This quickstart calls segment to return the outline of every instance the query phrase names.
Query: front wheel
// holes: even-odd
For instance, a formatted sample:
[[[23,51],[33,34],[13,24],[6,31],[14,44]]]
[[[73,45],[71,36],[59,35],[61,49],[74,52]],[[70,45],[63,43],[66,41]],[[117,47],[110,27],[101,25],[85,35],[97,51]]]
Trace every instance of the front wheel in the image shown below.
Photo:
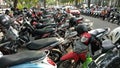
[[[57,68],[76,68],[80,67],[80,63],[77,63],[72,60],[65,60],[63,61],[59,61],[57,64]]]

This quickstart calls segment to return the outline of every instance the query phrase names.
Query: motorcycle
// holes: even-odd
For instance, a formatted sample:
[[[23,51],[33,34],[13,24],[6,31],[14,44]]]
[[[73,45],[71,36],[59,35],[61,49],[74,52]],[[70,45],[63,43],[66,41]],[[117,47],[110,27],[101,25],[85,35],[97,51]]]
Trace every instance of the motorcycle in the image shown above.
[[[108,22],[111,22],[115,14],[115,12],[111,12],[109,17],[108,18]]]
[[[47,68],[45,67],[53,68],[57,68],[57,65],[49,58],[48,57],[49,51],[22,51],[24,52],[20,52],[15,54],[8,55],[4,55],[0,57],[0,68],[32,68],[30,67],[35,68]]]
[[[32,42],[29,36],[26,32],[25,30],[25,32],[21,31],[19,31],[15,29],[11,26],[10,27],[8,32],[6,29],[6,37],[10,38],[11,39],[7,42],[3,43],[0,47],[0,52],[1,50],[4,55],[11,54],[18,52],[19,52],[18,48],[19,49],[23,47],[24,50],[24,47],[30,50],[44,50],[45,49],[50,50],[50,53],[49,55],[52,59],[53,57],[53,60],[57,62],[62,55],[60,51],[58,50],[64,51],[64,49],[62,49],[62,44],[64,40],[64,39],[60,37],[61,38],[57,37],[54,37],[41,39],[35,40],[33,41],[32,39]],[[30,24],[27,24],[29,27],[30,28],[32,29],[33,28],[28,25]]]
[[[111,29],[109,27],[105,27],[103,28],[93,29],[88,32],[91,34],[102,41],[103,40],[107,38],[108,34],[109,34]]]
[[[61,61],[58,63],[58,68],[62,67],[69,66],[69,67],[76,68],[76,67],[82,67],[82,68],[99,68],[99,66],[96,67],[92,67],[97,65],[92,64],[94,62],[94,60],[96,60],[98,65],[100,65],[99,62],[101,63],[101,66],[102,66],[102,63],[105,65],[107,64],[105,62],[102,62],[102,63],[100,62],[101,60],[102,59],[106,61],[106,59],[104,59],[105,56],[104,57],[102,57],[104,54],[108,53],[111,49],[113,49],[113,47],[117,47],[116,46],[112,44],[112,42],[111,41],[107,39],[107,40],[105,40],[102,42],[102,45],[101,45],[102,46],[100,50],[100,53],[98,53],[96,55],[93,56],[91,51],[91,46],[89,45],[88,52],[86,53],[83,50],[83,53],[80,55],[80,54],[75,55],[76,53],[73,52],[72,53],[69,53],[69,56],[70,56],[70,54],[74,54],[74,59],[75,57],[80,56],[79,61],[77,63],[76,60],[77,60],[77,57],[76,60],[72,60],[72,59],[66,60],[66,59],[62,61]],[[65,58],[65,56],[64,57],[62,57],[62,59]],[[83,46],[82,43],[81,46]],[[109,56],[109,57],[112,57],[112,56]],[[110,59],[107,59],[107,60],[110,60]],[[100,67],[100,68],[103,68],[103,67]],[[86,54],[86,56],[84,54]],[[113,54],[113,53],[110,53]],[[69,58],[69,57],[66,57]],[[114,57],[113,58],[114,59]],[[70,63],[68,64],[68,63]],[[82,65],[81,64],[82,63]],[[71,64],[69,65],[69,64]],[[84,48],[84,47],[83,47]],[[110,54],[109,54],[110,55]],[[101,57],[102,57],[102,58]],[[80,59],[81,58],[81,59]],[[82,61],[83,61],[83,62]],[[80,66],[81,65],[81,66]],[[90,66],[91,65],[91,66]]]
[[[62,61],[58,62],[57,66],[58,65],[58,68],[65,67],[66,68],[66,67],[69,67],[69,68],[76,68],[81,66],[81,63],[84,63],[88,57],[88,60],[90,60],[89,62],[91,61],[91,58],[89,59],[89,56],[86,56],[89,50],[89,48],[84,44],[80,42],[76,42],[80,40],[77,40],[78,38],[76,38],[74,39],[73,46],[75,46],[75,45],[79,45],[80,49],[78,49],[80,51],[80,53],[76,53],[76,51],[74,52],[74,49],[73,49],[73,52],[70,52],[62,56],[60,60]],[[103,35],[105,35],[107,33],[107,30],[106,29],[96,29],[96,30],[91,31],[91,34],[94,34],[94,36],[96,36],[96,39],[99,36],[99,37],[103,37]],[[90,45],[94,45],[94,44],[97,44],[95,42],[93,44]],[[101,41],[99,40],[99,43],[101,43]],[[91,51],[92,54],[93,56],[93,52]],[[99,32],[99,30],[102,30]],[[96,33],[95,35],[94,33]],[[92,50],[91,48],[90,50]],[[101,44],[98,44],[101,45]],[[92,32],[94,32],[92,33]],[[97,32],[97,33],[96,32]],[[97,40],[98,41],[98,40]],[[89,45],[88,46],[89,46]],[[92,46],[91,46],[92,47]],[[98,46],[99,47],[99,46]],[[74,48],[74,47],[73,47]],[[100,48],[99,48],[100,49]],[[84,65],[85,66],[85,65]]]
[[[88,68],[114,68],[112,67],[116,68],[119,68],[120,67],[119,63],[120,65],[120,45],[114,45],[109,51],[98,56],[98,58],[97,58],[92,61],[90,61],[92,62],[88,64]]]
[[[119,40],[120,42],[120,35],[119,37],[120,31],[120,27],[117,27],[111,31],[108,36],[108,40],[109,38],[112,42],[112,43],[116,45],[116,44],[120,44]]]
[[[109,39],[111,40],[106,43],[104,42],[107,47],[109,50],[105,53],[102,54],[97,57],[99,58],[97,58],[88,65],[89,67],[87,68],[114,68],[112,67],[117,68],[119,68],[120,67],[119,63],[120,65],[120,42],[119,44],[120,38],[119,40],[120,36],[119,37],[120,29],[119,31],[120,27],[116,27],[118,28],[113,29],[108,36],[108,40]]]
[[[82,17],[77,18],[75,17],[71,17],[69,20],[69,26],[72,27],[76,26],[77,25],[82,23],[84,18]]]
[[[113,15],[115,16],[112,18],[112,23],[118,23],[119,19],[119,14],[120,16],[119,12],[117,12]]]

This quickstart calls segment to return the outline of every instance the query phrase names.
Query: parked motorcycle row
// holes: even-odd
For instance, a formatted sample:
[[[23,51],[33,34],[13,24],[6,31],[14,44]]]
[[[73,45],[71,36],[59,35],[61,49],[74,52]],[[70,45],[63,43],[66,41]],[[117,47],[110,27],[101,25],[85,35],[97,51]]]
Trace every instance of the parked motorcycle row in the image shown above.
[[[120,25],[120,19],[119,21],[120,17],[120,12],[115,8],[111,8],[108,12],[108,10],[102,7],[99,7],[99,8],[92,10],[94,9],[87,9],[89,8],[83,9],[81,9],[81,13],[84,15],[91,16],[97,18],[102,18],[103,20],[107,20],[108,22],[113,23],[119,25]],[[102,15],[103,12],[105,12],[105,15]],[[104,18],[103,19],[103,17],[104,17]]]
[[[83,19],[85,18],[81,17],[76,17],[72,15],[69,13],[59,12],[58,10],[50,9],[33,9],[30,11],[27,9],[22,9],[24,10],[18,13],[15,13],[13,17],[11,17],[5,14],[0,14],[0,23],[1,31],[3,35],[0,41],[0,68],[113,68],[113,67],[113,65],[118,67],[114,67],[115,68],[119,68],[120,66],[120,49],[119,51],[120,46],[119,42],[120,38],[120,27],[113,29],[115,30],[110,30],[110,28],[109,27],[105,27],[96,29],[92,29],[92,27],[89,22],[88,24],[84,23]]]

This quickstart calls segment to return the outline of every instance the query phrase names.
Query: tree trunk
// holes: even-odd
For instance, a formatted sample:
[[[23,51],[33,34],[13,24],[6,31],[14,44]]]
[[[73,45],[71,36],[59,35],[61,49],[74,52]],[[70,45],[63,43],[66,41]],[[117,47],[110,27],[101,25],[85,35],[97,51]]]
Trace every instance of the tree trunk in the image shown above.
[[[120,7],[120,0],[118,0],[118,7]]]
[[[101,6],[101,0],[98,0],[98,6]]]
[[[88,0],[88,8],[90,8],[90,6],[91,0]]]
[[[18,0],[14,0],[14,8],[18,7],[17,6]]]
[[[77,8],[78,4],[78,0],[75,0],[75,5]]]
[[[44,8],[46,8],[46,0],[44,0]]]

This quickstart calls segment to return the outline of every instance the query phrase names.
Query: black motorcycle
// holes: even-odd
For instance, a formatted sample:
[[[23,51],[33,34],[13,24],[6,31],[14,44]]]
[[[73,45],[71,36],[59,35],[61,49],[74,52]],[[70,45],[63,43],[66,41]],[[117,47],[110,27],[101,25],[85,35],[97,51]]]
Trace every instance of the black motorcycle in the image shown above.
[[[112,47],[109,49],[110,50],[105,53],[100,54],[97,58],[88,65],[88,68],[120,68],[120,45],[116,45]]]
[[[114,16],[115,12],[111,12],[109,17],[108,18],[108,22],[111,22]]]

